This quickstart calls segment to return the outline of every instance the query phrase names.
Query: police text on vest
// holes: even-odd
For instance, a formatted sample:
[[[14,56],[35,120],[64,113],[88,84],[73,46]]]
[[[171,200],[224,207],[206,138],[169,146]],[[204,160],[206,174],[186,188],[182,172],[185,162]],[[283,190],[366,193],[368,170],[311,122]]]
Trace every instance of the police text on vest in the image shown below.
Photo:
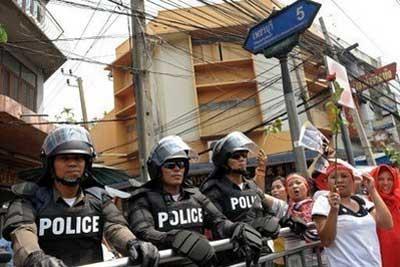
[[[256,197],[254,196],[242,196],[238,197],[230,197],[232,210],[236,210],[238,207],[238,206],[242,209],[247,209],[251,208],[253,204]]]
[[[158,214],[158,218],[159,228],[163,228],[164,227],[164,223],[168,221],[171,226],[176,226],[182,224],[187,224],[194,223],[203,222],[202,209],[203,208],[188,208],[186,209],[175,210],[168,212],[159,212]]]
[[[39,223],[39,236],[44,236],[48,232],[54,235],[62,235],[64,234],[69,235],[85,233],[92,233],[99,232],[99,224],[100,216],[85,216],[83,217],[67,217],[65,218],[61,217],[57,217],[52,219],[48,218],[40,218]]]

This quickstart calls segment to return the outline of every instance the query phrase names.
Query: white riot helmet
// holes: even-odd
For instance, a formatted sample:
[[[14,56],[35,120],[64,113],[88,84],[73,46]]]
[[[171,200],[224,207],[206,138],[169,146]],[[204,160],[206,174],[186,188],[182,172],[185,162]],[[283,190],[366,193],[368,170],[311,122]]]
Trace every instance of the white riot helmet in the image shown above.
[[[245,151],[249,152],[256,153],[259,147],[250,139],[241,132],[236,131],[229,134],[216,142],[213,148],[212,160],[214,165],[217,167],[221,167],[225,165],[233,153],[239,151]]]
[[[172,159],[183,159],[186,161],[185,172],[184,176],[185,178],[189,170],[189,159],[197,159],[198,157],[197,153],[188,146],[179,136],[172,135],[163,138],[154,146],[147,161],[148,170],[150,177],[152,180],[160,178],[161,172],[161,168],[165,161]]]
[[[85,166],[86,170],[90,170],[94,159],[96,155],[90,136],[87,130],[80,126],[64,125],[52,131],[45,139],[41,149],[41,156],[43,167],[45,170],[44,177],[49,176],[55,156],[65,154],[75,154],[82,155],[85,157],[86,165]]]

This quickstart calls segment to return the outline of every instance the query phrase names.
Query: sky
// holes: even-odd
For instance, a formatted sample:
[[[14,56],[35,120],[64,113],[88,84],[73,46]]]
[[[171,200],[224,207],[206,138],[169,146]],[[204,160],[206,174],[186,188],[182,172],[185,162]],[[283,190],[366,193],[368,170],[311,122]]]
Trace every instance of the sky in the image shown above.
[[[393,62],[400,64],[400,38],[398,31],[400,8],[400,0],[317,0],[322,6],[314,22],[318,24],[318,18],[322,16],[329,31],[351,44],[357,42],[361,51],[365,52],[371,56],[380,58],[383,65]],[[81,57],[89,50],[86,57],[104,63],[111,63],[115,58],[115,47],[128,38],[128,17],[104,12],[82,9],[61,4],[56,0],[51,0],[47,7],[65,31],[62,38],[73,38],[103,35],[108,37],[95,41],[91,40],[71,41],[60,41],[56,42],[64,54],[70,57]],[[74,61],[69,60],[62,67],[67,71],[71,68],[74,75],[82,77],[83,81],[87,111],[89,120],[102,118],[104,113],[113,109],[113,86],[112,81],[109,77],[104,65]],[[76,84],[74,78],[67,77],[59,70],[45,82],[44,100],[43,104],[44,112],[53,118],[65,108],[72,108],[78,120],[82,119],[78,88],[67,85],[66,78],[70,79],[72,85]],[[161,8],[145,1],[147,13],[155,14]],[[106,5],[112,8],[116,8],[106,0],[101,0],[101,6]],[[96,4],[99,0],[74,0],[78,2],[85,3],[91,2]],[[152,2],[165,6],[165,2],[152,0]],[[280,0],[285,4],[293,3],[293,0]],[[196,0],[186,1],[184,3],[199,4]]]

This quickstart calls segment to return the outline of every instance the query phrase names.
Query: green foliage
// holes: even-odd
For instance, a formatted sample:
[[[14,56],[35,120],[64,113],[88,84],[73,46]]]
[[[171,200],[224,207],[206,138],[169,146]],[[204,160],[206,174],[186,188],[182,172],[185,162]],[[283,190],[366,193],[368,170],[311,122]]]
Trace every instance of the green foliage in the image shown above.
[[[282,120],[278,118],[271,124],[267,127],[264,129],[265,133],[264,144],[266,143],[267,137],[270,133],[276,133],[281,132],[282,128]]]
[[[282,120],[278,118],[279,119],[277,119],[271,124],[266,128],[265,129],[265,134],[268,135],[270,133],[276,133],[281,132],[282,128]]]
[[[70,108],[64,107],[62,111],[58,114],[55,117],[57,121],[64,122],[76,122],[75,115],[72,108]]]
[[[326,108],[328,113],[331,130],[333,134],[338,134],[340,131],[341,125],[345,125],[347,123],[345,119],[340,117],[341,109],[341,108],[338,102],[344,89],[340,86],[338,82],[334,81],[333,83],[335,91],[332,95],[331,98],[325,105]]]
[[[6,43],[8,40],[8,36],[6,31],[3,25],[1,23],[0,26],[0,44],[2,43]]]
[[[400,152],[395,150],[394,148],[389,146],[383,145],[385,156],[386,154],[392,163],[393,164],[397,166],[400,166]]]

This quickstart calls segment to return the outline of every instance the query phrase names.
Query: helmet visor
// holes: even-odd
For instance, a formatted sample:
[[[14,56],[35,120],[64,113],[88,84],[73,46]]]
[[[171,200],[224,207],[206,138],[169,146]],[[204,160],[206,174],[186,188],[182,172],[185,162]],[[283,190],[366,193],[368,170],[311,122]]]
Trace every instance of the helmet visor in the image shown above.
[[[184,158],[196,160],[198,159],[198,154],[187,145],[180,137],[176,136],[169,136],[160,140],[159,144],[156,148],[155,152],[159,163],[161,164],[169,159],[176,158]]]
[[[247,151],[251,153],[255,154],[258,152],[259,148],[254,142],[242,133],[240,132],[232,132],[226,136],[224,142],[223,140],[222,146],[225,151],[229,153],[232,153],[236,151]]]
[[[88,132],[84,128],[77,126],[65,126],[56,129],[47,136],[42,147],[42,151],[44,152],[46,156],[50,156],[60,146],[65,143],[74,141],[86,143],[91,147],[92,143]]]

